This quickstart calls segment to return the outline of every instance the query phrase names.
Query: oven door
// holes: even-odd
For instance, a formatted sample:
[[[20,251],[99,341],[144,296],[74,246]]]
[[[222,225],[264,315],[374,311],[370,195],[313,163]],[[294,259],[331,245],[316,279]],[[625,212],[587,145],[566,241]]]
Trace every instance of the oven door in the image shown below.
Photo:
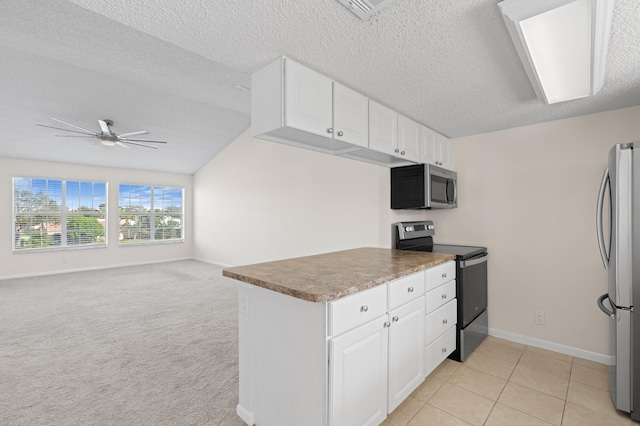
[[[461,328],[465,328],[487,308],[488,301],[487,292],[487,269],[488,251],[481,254],[465,260],[460,260],[457,280],[459,301],[458,322]]]

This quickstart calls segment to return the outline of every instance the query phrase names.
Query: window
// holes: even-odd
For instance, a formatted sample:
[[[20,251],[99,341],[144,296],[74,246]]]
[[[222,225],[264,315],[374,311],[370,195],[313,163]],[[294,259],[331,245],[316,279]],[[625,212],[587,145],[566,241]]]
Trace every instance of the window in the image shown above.
[[[53,249],[76,247],[106,247],[107,187],[106,182],[75,181],[55,179],[14,177],[13,195],[14,251]]]
[[[120,244],[143,243],[150,243],[168,241],[183,241],[183,207],[184,189],[175,187],[155,186],[128,184],[119,184],[120,237]]]

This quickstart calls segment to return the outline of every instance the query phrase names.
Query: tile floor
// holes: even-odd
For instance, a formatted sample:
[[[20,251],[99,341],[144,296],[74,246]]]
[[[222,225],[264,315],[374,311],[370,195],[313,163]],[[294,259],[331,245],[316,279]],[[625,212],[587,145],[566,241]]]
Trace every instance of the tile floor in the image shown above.
[[[447,359],[388,417],[383,426],[475,425],[498,426],[545,426],[552,425],[572,426],[639,425],[630,419],[629,415],[615,410],[608,389],[607,369],[605,365],[534,347],[523,345],[489,336],[483,342],[465,362],[461,363]]]

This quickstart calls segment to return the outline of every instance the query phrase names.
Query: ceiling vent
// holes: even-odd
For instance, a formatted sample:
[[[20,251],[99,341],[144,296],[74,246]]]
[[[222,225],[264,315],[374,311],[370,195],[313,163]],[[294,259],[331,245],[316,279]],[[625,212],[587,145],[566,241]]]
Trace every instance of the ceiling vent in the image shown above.
[[[337,0],[359,17],[364,20],[368,19],[372,15],[389,6],[396,1],[394,0]]]

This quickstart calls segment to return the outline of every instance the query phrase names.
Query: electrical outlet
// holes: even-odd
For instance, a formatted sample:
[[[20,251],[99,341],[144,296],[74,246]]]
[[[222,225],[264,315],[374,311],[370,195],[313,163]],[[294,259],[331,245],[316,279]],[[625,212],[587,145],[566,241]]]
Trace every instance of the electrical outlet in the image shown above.
[[[545,325],[545,312],[540,310],[535,310],[534,313],[534,320],[535,324],[540,325]]]

